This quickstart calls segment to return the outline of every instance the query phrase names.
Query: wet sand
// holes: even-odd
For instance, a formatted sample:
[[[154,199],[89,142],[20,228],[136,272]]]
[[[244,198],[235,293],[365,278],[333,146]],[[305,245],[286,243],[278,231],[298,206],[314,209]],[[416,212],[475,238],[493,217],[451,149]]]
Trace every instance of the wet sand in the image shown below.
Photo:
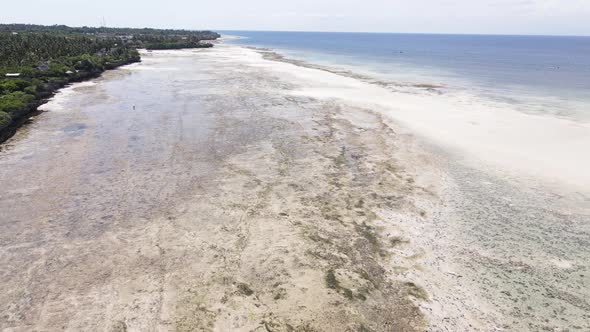
[[[58,94],[41,115],[1,147],[0,158],[0,281],[0,329],[8,331],[103,331],[460,331],[589,329],[590,226],[585,193],[559,196],[539,184],[526,188],[462,162],[456,156],[396,122],[381,109],[349,101],[342,91],[311,93],[342,77],[337,73],[266,59],[255,50],[223,45],[212,49],[144,53],[142,63],[107,73],[92,82],[75,85]]]

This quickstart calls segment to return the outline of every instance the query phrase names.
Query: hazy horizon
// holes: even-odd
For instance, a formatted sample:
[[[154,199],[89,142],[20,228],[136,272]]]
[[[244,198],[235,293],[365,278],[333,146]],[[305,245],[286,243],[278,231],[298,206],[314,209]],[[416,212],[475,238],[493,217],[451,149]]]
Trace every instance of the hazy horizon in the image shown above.
[[[95,25],[70,25],[61,23],[49,24],[22,22],[0,22],[0,24],[23,24],[49,26],[58,25],[64,25],[73,28],[89,27],[90,28],[105,28],[154,29],[168,29],[194,31],[207,31],[217,32],[223,35],[228,32],[275,32],[298,33],[318,33],[369,34],[373,34],[428,35],[438,35],[493,36],[512,36],[565,37],[583,37],[590,38],[590,34],[586,35],[560,34],[522,34],[500,33],[461,33],[439,32],[412,32],[380,31],[330,31],[308,30],[268,30],[246,29],[213,29],[205,27],[197,28],[191,28],[159,26],[127,26],[123,25],[119,26],[107,25],[103,26]]]
[[[450,0],[442,2],[433,0],[416,0],[411,3],[396,1],[365,0],[361,7],[356,1],[346,0],[304,0],[297,3],[278,3],[267,0],[253,0],[247,3],[230,0],[213,3],[193,2],[186,0],[170,0],[164,4],[133,0],[124,2],[111,0],[104,0],[99,3],[73,0],[56,0],[49,3],[45,1],[15,2],[3,5],[2,23],[21,23],[50,25],[61,24],[72,26],[101,26],[103,22],[112,27],[203,29],[223,31],[282,31],[307,32],[418,33],[508,35],[557,35],[590,36],[590,2],[582,0],[522,0],[518,1],[500,0],[484,0],[475,2],[466,0]]]

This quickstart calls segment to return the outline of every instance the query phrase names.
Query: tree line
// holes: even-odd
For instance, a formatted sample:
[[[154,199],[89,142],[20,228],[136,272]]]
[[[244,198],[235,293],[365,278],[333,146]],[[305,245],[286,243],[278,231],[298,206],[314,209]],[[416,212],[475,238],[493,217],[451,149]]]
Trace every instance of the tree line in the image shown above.
[[[0,24],[0,32],[37,32],[69,34],[102,34],[125,35],[168,36],[194,36],[201,40],[213,40],[219,38],[219,34],[211,31],[201,31],[177,29],[164,29],[142,28],[123,28],[101,27],[71,27],[63,25],[53,25],[49,26],[28,24]]]

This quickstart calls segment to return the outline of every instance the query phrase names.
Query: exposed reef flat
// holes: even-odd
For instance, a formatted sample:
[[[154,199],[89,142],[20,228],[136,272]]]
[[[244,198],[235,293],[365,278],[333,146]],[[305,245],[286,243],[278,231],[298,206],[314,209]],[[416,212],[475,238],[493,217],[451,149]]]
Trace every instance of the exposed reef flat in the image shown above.
[[[142,55],[143,62],[105,73],[101,78],[66,88],[44,107],[45,111],[7,142],[0,154],[0,264],[4,267],[0,287],[0,329],[23,330],[304,331],[474,331],[572,328],[588,329],[587,295],[588,251],[588,220],[581,210],[571,208],[567,214],[559,205],[538,200],[543,194],[520,192],[494,177],[457,165],[369,103],[364,106],[346,101],[346,82],[355,78],[266,58],[255,50],[221,44],[213,49],[150,52]],[[322,96],[307,92],[322,88]]]

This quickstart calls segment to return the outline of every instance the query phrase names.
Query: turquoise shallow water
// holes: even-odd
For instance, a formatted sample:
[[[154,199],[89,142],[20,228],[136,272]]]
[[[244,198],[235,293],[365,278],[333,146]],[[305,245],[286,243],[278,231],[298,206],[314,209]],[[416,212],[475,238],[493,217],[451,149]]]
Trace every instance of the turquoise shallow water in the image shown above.
[[[245,45],[270,48],[294,58],[361,71],[378,77],[407,83],[428,84],[441,84],[451,91],[459,91],[477,94],[494,102],[505,103],[520,111],[562,117],[585,122],[590,121],[590,37],[454,35],[349,33],[277,32],[225,31],[225,34],[243,37],[229,42]]]

